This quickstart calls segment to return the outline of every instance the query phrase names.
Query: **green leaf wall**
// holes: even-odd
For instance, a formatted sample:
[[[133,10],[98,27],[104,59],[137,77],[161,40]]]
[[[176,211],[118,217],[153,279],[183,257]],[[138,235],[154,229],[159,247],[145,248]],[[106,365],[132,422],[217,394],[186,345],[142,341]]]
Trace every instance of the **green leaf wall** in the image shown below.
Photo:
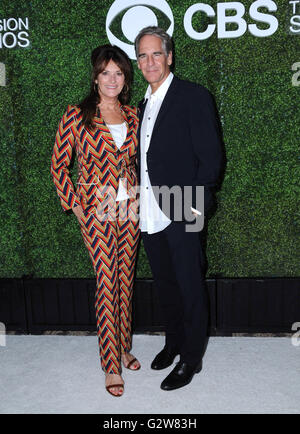
[[[187,36],[183,24],[184,13],[196,0],[169,1],[175,19],[176,73],[179,77],[203,84],[214,94],[222,123],[227,162],[223,185],[217,194],[219,206],[209,225],[207,247],[209,265],[208,276],[238,277],[281,276],[300,276],[299,245],[300,222],[299,203],[299,140],[300,136],[299,109],[299,87],[292,85],[292,65],[300,60],[300,37],[287,32],[290,9],[287,1],[277,0],[278,11],[274,13],[279,21],[279,28],[275,34],[266,38],[254,37],[248,32],[238,39],[217,39],[216,33],[206,41],[196,41]],[[26,275],[43,278],[93,278],[93,270],[75,216],[63,213],[50,174],[50,161],[54,139],[59,120],[67,105],[79,102],[88,90],[90,77],[90,52],[97,46],[108,42],[105,29],[106,16],[113,0],[89,1],[85,0],[43,1],[2,0],[0,4],[0,19],[14,17],[28,17],[30,46],[26,48],[0,49],[0,61],[6,65],[6,86],[0,86],[0,232],[0,277],[19,277]],[[144,95],[146,85],[135,63],[135,75],[132,104],[136,104]],[[142,245],[138,260],[137,277],[151,277],[151,272]],[[198,13],[192,22],[195,28],[204,28]],[[241,0],[248,12],[253,0]],[[204,0],[216,10],[218,1]],[[249,24],[255,22],[246,14],[244,18]],[[73,179],[76,179],[76,161],[73,168]]]

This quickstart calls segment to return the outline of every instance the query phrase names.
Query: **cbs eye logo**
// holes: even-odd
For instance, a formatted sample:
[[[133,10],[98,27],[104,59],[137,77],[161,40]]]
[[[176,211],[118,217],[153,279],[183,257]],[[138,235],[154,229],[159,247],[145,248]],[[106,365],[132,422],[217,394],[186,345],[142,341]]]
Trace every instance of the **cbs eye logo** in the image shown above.
[[[144,27],[151,26],[158,26],[165,29],[167,33],[171,36],[173,35],[174,27],[174,19],[172,11],[166,0],[115,0],[108,12],[106,22],[106,30],[108,38],[111,44],[118,46],[126,52],[131,59],[136,59],[134,47],[134,41],[137,35]]]

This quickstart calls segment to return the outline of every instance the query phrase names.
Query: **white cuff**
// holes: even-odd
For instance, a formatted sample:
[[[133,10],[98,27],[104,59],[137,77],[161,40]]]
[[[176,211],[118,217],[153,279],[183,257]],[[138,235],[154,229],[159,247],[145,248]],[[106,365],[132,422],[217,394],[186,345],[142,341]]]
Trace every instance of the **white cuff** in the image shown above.
[[[199,211],[191,207],[192,212],[193,212],[199,215],[201,215],[203,214]]]

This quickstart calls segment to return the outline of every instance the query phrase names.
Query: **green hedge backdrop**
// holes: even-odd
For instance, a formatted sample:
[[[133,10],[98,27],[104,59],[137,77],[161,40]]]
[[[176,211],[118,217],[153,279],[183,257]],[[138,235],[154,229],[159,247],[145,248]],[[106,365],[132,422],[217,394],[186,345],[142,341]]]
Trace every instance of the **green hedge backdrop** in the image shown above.
[[[205,41],[196,41],[187,36],[183,24],[184,13],[196,0],[168,0],[175,18],[176,73],[179,77],[203,84],[214,94],[222,122],[227,164],[222,188],[218,193],[218,209],[209,224],[207,252],[209,264],[208,276],[240,277],[267,276],[300,276],[299,247],[300,214],[299,209],[299,87],[292,85],[292,65],[299,60],[299,36],[288,33],[289,8],[288,1],[277,0],[278,11],[274,13],[279,21],[279,28],[275,34],[266,38],[254,37],[248,32],[238,39],[217,39],[216,33]],[[6,86],[0,86],[0,210],[1,214],[0,277],[19,277],[26,275],[43,278],[93,278],[92,266],[82,240],[76,217],[63,213],[50,174],[50,161],[54,139],[59,120],[67,105],[79,102],[88,90],[90,79],[90,53],[93,48],[108,41],[105,30],[106,16],[113,0],[70,0],[58,1],[30,0],[2,0],[0,4],[0,19],[14,17],[28,17],[30,46],[26,48],[0,49],[0,61],[6,66]],[[132,104],[136,104],[143,96],[146,86],[135,64],[135,75]],[[143,248],[139,252],[137,277],[152,277]],[[255,23],[247,13],[254,0],[240,0],[246,7],[245,19],[249,23]],[[196,29],[203,28],[203,14],[196,14],[192,23]],[[218,1],[204,0],[216,10]],[[76,180],[76,163],[73,169],[73,179]],[[261,28],[267,28],[266,24],[257,24]],[[205,20],[215,23],[216,18]],[[119,31],[114,23],[114,32]]]

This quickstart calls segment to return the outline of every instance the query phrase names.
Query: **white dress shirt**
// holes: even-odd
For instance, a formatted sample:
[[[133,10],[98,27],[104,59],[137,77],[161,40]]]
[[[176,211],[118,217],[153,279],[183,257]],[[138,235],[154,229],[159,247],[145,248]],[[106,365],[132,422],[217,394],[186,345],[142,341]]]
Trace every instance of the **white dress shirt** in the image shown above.
[[[127,133],[127,126],[125,121],[124,123],[120,124],[113,124],[107,125],[110,131],[115,143],[118,148],[119,149],[120,149],[126,139]],[[119,183],[116,201],[127,200],[129,197],[124,187],[121,179],[119,179]]]
[[[151,87],[149,86],[145,95],[145,99],[148,99],[145,109],[141,129],[141,138],[140,142],[141,156],[141,168],[140,191],[140,228],[142,232],[146,232],[150,234],[162,231],[172,222],[162,211],[157,203],[153,192],[148,173],[147,160],[146,158],[152,135],[154,126],[160,109],[165,96],[173,79],[173,75],[171,72],[166,79],[158,89],[151,95]]]

